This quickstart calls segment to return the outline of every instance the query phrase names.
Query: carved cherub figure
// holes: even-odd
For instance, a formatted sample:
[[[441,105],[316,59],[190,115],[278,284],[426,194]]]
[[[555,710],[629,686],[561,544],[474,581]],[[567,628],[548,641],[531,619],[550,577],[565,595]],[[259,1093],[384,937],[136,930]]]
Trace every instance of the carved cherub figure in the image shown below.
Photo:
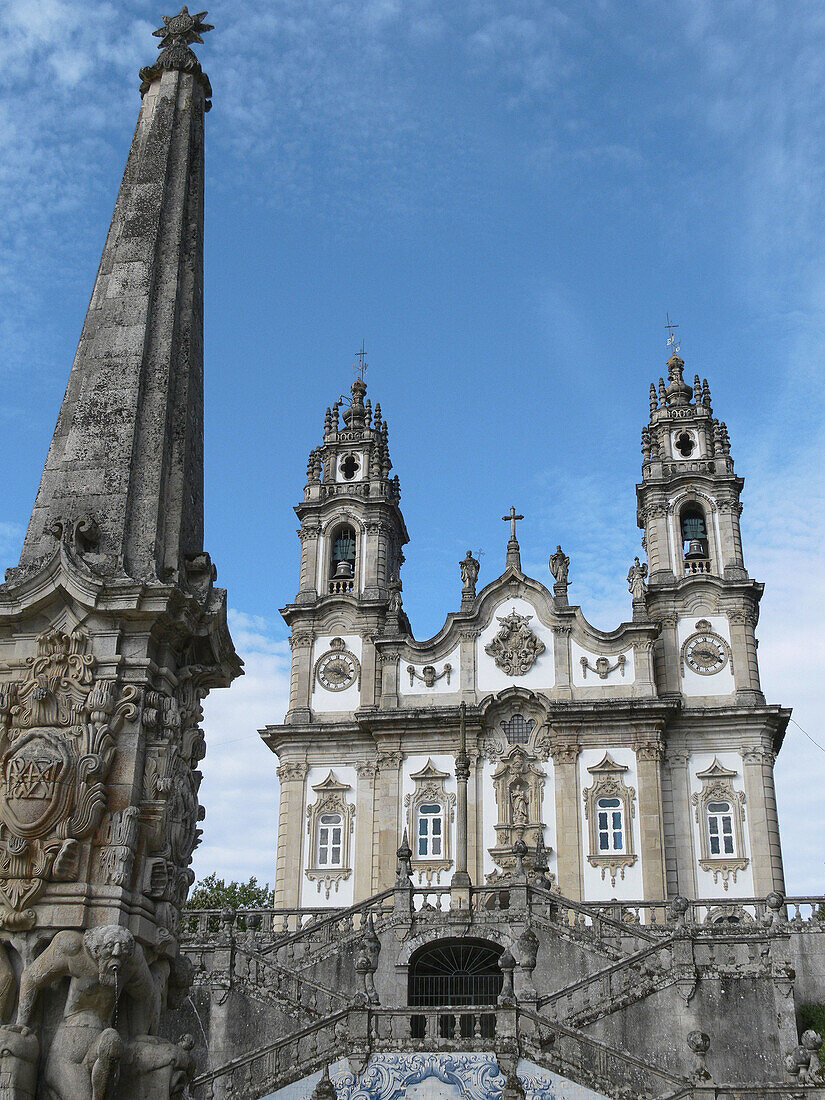
[[[27,1026],[31,1024],[39,992],[69,978],[69,984],[61,1022],[56,1031],[42,1072],[48,1100],[105,1100],[111,1083],[115,1080],[124,1045],[119,1033],[110,1025],[120,995],[129,996],[129,1021],[135,1034],[149,1034],[156,1025],[160,1008],[158,993],[142,950],[128,930],[117,925],[103,925],[84,933],[60,931],[41,955],[24,970],[21,979],[17,1024]]]

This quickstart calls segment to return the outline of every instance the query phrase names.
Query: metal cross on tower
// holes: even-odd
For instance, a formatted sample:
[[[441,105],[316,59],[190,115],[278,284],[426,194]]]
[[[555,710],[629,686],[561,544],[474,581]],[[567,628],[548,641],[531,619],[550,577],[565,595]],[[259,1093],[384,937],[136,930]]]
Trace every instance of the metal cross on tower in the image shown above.
[[[502,520],[506,522],[510,521],[510,538],[512,541],[516,541],[516,530],[515,525],[517,520],[523,520],[524,516],[515,512],[515,508],[511,506],[509,514],[502,517]]]
[[[680,343],[676,341],[675,331],[680,325],[670,322],[669,313],[666,312],[666,324],[665,326],[669,333],[667,340],[667,347],[671,354],[678,354],[680,347]]]
[[[365,371],[369,368],[366,362],[365,342],[362,338],[362,343],[360,351],[356,353],[356,358],[358,359],[358,363],[353,365],[354,373],[363,381]]]

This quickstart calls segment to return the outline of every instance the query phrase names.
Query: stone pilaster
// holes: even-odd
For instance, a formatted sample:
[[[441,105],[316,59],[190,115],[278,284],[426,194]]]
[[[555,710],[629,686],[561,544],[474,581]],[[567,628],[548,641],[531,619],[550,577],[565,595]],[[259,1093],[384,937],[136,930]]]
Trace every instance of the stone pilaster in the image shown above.
[[[573,900],[582,900],[582,849],[581,800],[578,767],[579,745],[573,742],[552,745],[551,754],[554,764],[556,827],[557,881],[560,893]]]
[[[659,643],[659,651],[658,666],[660,690],[666,693],[677,694],[681,693],[681,681],[679,663],[678,625],[676,616],[668,616],[661,620],[661,633]]]
[[[570,654],[570,639],[571,627],[566,624],[558,624],[552,627],[554,638],[554,658],[555,692],[558,697],[568,699],[572,698],[572,684]]]
[[[730,627],[731,648],[733,653],[733,673],[737,699],[749,702],[764,702],[761,690],[756,652],[755,627],[756,616],[746,610],[735,610],[727,614]]]
[[[385,750],[379,752],[377,760],[379,774],[376,781],[376,810],[374,831],[378,844],[378,851],[373,870],[373,894],[394,885],[397,862],[396,855],[399,842],[399,817],[401,797],[401,767],[404,757],[401,751]]]
[[[292,653],[290,676],[289,709],[286,718],[288,723],[303,723],[311,720],[312,667],[312,654],[313,636],[310,630],[295,630],[289,640]]]
[[[301,543],[301,555],[299,579],[299,591],[296,599],[296,603],[313,603],[318,599],[317,583],[318,561],[320,542],[320,523],[308,521],[301,527],[298,532]]]
[[[636,750],[641,865],[644,897],[651,900],[664,899],[667,893],[663,815],[661,764],[663,753],[663,745],[660,737],[637,741]]]
[[[305,762],[284,761],[277,770],[281,786],[279,810],[275,892],[275,908],[298,908],[300,901],[302,870],[302,857],[305,822],[305,781],[308,769]]]
[[[373,641],[373,631],[366,631],[361,634],[362,645],[361,650],[361,708],[373,708],[378,706],[378,687],[377,666],[378,660],[376,650]]]
[[[774,754],[769,750],[759,747],[745,748],[742,753],[745,796],[746,794],[745,812],[750,851],[754,894],[758,897],[763,897],[775,889],[784,893],[784,881],[773,775]]]
[[[378,767],[376,763],[360,762],[356,764],[357,781],[356,792],[354,875],[354,902],[356,903],[370,896],[372,892],[373,860],[373,836],[375,824],[375,792]]]
[[[694,836],[693,832],[689,766],[689,753],[681,751],[674,751],[667,754],[667,765],[670,775],[673,808],[674,836],[678,890],[679,894],[693,899],[697,894],[696,856],[694,849]]]

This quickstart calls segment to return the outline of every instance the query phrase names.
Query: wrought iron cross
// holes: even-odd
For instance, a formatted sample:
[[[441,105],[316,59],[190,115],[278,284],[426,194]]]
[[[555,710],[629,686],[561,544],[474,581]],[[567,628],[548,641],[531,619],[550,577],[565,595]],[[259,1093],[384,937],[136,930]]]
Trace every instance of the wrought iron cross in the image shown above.
[[[669,333],[667,340],[667,346],[672,354],[677,354],[680,349],[680,344],[676,341],[675,332],[679,325],[670,322],[669,313],[666,312],[666,326],[665,326]]]
[[[510,521],[510,537],[514,542],[516,539],[516,530],[515,525],[517,520],[523,520],[524,516],[515,512],[515,509],[512,505],[508,515],[501,517],[504,522]]]
[[[360,351],[356,353],[356,358],[358,359],[358,363],[353,365],[354,371],[363,382],[364,373],[368,367],[366,360],[365,342],[362,338],[362,345]]]

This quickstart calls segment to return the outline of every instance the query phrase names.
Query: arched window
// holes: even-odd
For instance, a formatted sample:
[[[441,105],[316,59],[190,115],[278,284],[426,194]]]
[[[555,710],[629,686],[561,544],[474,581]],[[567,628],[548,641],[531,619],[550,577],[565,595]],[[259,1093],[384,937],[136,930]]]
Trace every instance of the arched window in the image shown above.
[[[443,844],[443,806],[437,802],[425,802],[418,805],[417,842],[417,859],[441,859],[444,853]]]
[[[621,853],[625,851],[624,807],[623,800],[617,797],[601,797],[596,799],[598,851],[608,853]]]
[[[340,868],[343,864],[343,815],[339,813],[324,813],[318,816],[317,837],[317,867],[322,868]]]
[[[708,801],[706,805],[708,836],[708,849],[711,857],[728,856],[735,856],[734,819],[731,804],[726,800]]]
[[[684,506],[680,514],[680,531],[682,543],[682,553],[686,573],[701,572],[710,572],[708,531],[704,510],[697,504],[691,503]]]
[[[526,719],[522,714],[517,712],[508,721],[502,720],[500,724],[509,744],[526,744],[535,723],[532,719]]]

